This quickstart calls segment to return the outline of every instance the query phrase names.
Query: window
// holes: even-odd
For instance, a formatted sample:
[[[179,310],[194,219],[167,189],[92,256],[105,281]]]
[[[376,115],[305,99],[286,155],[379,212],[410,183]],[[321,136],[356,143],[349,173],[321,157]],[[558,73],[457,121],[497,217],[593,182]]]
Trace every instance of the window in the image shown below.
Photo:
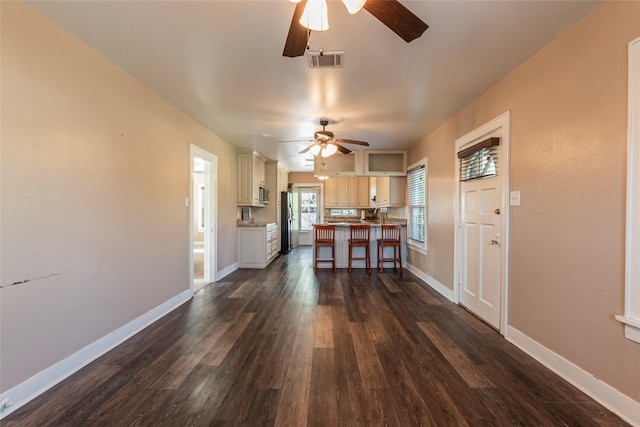
[[[343,216],[356,217],[357,215],[357,209],[331,209],[330,211],[330,215],[333,216]]]
[[[625,324],[625,336],[630,340],[640,343],[640,264],[636,261],[640,255],[640,123],[640,37],[629,44],[629,123],[628,150],[627,185],[627,219],[625,273],[625,314],[615,316],[617,320]]]
[[[497,175],[496,166],[498,161],[497,154],[500,138],[494,137],[481,142],[459,152],[458,157],[460,160],[460,181],[468,181],[488,177],[493,177]]]
[[[423,160],[409,167],[407,179],[408,183],[408,244],[418,249],[426,250],[426,199],[427,182],[426,169],[426,159]]]
[[[300,231],[309,231],[313,230],[313,224],[318,223],[318,190],[313,188],[300,188]]]

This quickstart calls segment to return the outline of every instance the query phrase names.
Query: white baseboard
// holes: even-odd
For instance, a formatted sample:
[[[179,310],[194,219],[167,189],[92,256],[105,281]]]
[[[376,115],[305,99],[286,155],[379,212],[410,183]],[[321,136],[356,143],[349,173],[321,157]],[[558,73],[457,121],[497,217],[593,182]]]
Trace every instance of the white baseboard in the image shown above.
[[[235,263],[228,266],[223,269],[218,271],[216,277],[216,281],[219,281],[228,275],[232,273],[238,269],[238,263]]]
[[[407,264],[407,269],[418,277],[443,296],[452,302],[457,304],[457,300],[455,302],[454,291],[450,289],[426,273],[411,264]]]
[[[191,290],[186,290],[123,326],[99,339],[73,354],[49,367],[16,386],[8,390],[0,395],[0,402],[6,403],[10,401],[10,405],[0,412],[0,420],[93,361],[176,308],[191,298]]]
[[[623,394],[573,363],[547,348],[513,327],[507,326],[505,338],[558,375],[632,425],[640,427],[640,403]]]

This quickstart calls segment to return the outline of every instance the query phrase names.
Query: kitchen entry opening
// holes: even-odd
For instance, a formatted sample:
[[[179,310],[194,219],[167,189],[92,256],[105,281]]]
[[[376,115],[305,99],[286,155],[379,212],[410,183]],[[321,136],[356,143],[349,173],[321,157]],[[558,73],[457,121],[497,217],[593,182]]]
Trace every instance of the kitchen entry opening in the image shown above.
[[[313,225],[320,222],[320,187],[314,187],[298,187],[299,197],[298,196],[299,204],[299,222],[299,245],[304,246],[304,245],[311,246],[313,237]]]

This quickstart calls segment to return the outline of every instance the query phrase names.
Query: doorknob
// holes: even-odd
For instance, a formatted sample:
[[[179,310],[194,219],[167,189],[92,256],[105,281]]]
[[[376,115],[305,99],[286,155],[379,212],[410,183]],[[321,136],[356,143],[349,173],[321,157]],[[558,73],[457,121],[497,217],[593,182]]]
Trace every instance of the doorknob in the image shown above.
[[[491,241],[491,245],[499,245],[499,241],[495,239],[492,239]]]
[[[500,213],[500,209],[498,208],[494,210],[495,214],[499,215]]]

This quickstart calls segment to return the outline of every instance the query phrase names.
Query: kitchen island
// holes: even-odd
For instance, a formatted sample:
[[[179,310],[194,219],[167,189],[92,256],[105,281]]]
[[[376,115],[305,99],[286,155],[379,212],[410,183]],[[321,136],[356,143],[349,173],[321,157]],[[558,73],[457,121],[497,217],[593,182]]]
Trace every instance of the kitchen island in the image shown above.
[[[350,225],[353,223],[345,222],[327,224],[336,226],[335,241],[335,246],[336,268],[348,268],[349,254],[349,248],[348,241],[350,237]],[[378,252],[377,239],[381,237],[381,224],[377,223],[370,223],[371,227],[370,234],[370,253],[371,269],[377,269],[377,256]],[[406,250],[406,228],[405,224],[397,224],[401,226],[401,258],[404,266],[406,262],[407,251]],[[327,247],[319,247],[319,257],[323,258],[330,256],[331,249]],[[366,261],[362,260],[354,260],[352,263],[352,268],[366,268]],[[353,257],[364,257],[365,248],[361,247],[355,247]],[[317,268],[331,268],[332,264],[329,262],[319,262]],[[387,247],[385,250],[385,257],[391,257],[393,248]],[[393,268],[393,262],[384,262],[385,268]],[[385,224],[394,225],[396,223],[385,223]],[[315,255],[315,245],[313,249]]]

